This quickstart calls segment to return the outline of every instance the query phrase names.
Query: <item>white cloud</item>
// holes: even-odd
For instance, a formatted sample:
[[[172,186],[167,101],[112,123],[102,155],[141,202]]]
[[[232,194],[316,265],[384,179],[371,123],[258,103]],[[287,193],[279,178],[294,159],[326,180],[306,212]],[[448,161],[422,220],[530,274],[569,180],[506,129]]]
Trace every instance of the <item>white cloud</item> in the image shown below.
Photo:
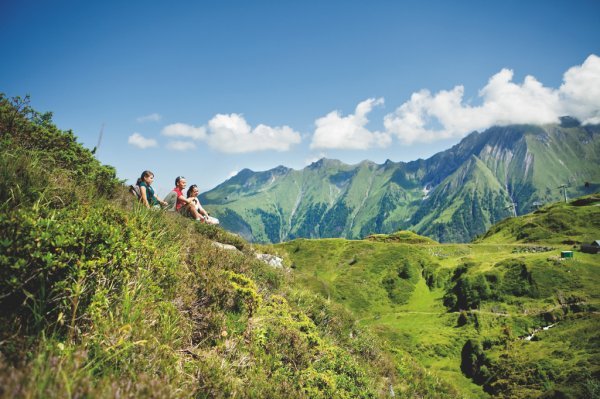
[[[301,135],[287,126],[273,127],[261,124],[253,128],[248,124],[242,115],[233,113],[228,115],[222,114],[217,114],[208,122],[208,126],[197,127],[182,123],[171,124],[162,129],[162,134],[171,137],[180,137],[207,142],[209,146],[219,151],[227,153],[243,153],[268,150],[288,151],[292,145],[299,143],[301,139]],[[191,142],[186,142],[185,150],[192,149]],[[183,142],[178,142],[177,149],[184,149]]]
[[[180,151],[184,151],[196,149],[196,144],[192,142],[188,141],[171,141],[167,143],[167,148],[171,150]]]
[[[452,138],[460,138],[475,130],[481,131],[494,125],[503,125],[517,123],[531,123],[540,124],[556,122],[560,116],[571,115],[586,123],[600,123],[600,58],[592,53],[583,64],[571,68],[564,73],[562,85],[558,89],[546,87],[533,76],[526,76],[522,82],[513,82],[514,72],[506,68],[493,75],[478,93],[479,105],[471,105],[470,100],[464,98],[464,86],[458,85],[451,89],[433,93],[425,89],[412,94],[409,100],[402,104],[393,112],[383,118],[384,131],[371,131],[366,127],[369,122],[367,116],[375,107],[384,103],[383,98],[371,98],[359,103],[354,113],[344,116],[338,111],[331,112],[315,121],[315,128],[310,145],[310,149],[365,149],[390,146],[393,136],[406,144]],[[173,141],[168,144],[168,148],[181,151],[194,149],[196,145],[193,141],[204,141],[212,148],[225,153],[244,153],[269,150],[286,151],[303,140],[301,135],[288,126],[272,127],[261,124],[255,127],[250,126],[241,114],[216,114],[206,125],[198,127],[183,123],[176,123],[164,127],[161,133],[165,136],[184,139],[189,141]],[[146,138],[135,132],[129,139],[130,144],[143,148],[157,146],[156,140]],[[160,120],[160,115],[152,114],[137,120]],[[312,158],[305,160],[308,164],[316,159]]]
[[[228,174],[227,179],[229,179],[235,176],[239,173],[239,170],[234,170],[232,171]]]
[[[300,134],[296,132],[287,126],[277,127],[271,127],[260,124],[253,129],[240,114],[228,114],[230,115],[217,114],[209,121],[208,126],[206,140],[211,147],[225,153],[242,153],[267,150],[288,151],[292,145],[299,143],[301,140]]]
[[[392,142],[389,133],[385,132],[372,132],[365,128],[368,122],[367,115],[376,106],[385,103],[383,98],[376,99],[372,98],[361,102],[356,106],[355,113],[344,117],[337,111],[331,112],[325,116],[320,118],[315,121],[316,127],[310,147],[312,149],[321,148],[344,149],[367,149],[373,147],[386,147]]]
[[[173,137],[182,137],[189,138],[195,140],[202,140],[206,138],[206,129],[204,126],[198,127],[182,123],[176,123],[169,125],[165,126],[162,130],[162,134],[166,136]]]
[[[159,114],[157,113],[153,113],[151,114],[139,117],[135,120],[139,123],[152,122],[157,122],[161,120],[162,118],[163,117]]]
[[[565,109],[568,114],[576,117],[586,123],[591,123],[595,124],[600,123],[600,57],[592,54],[585,61],[581,66],[575,66],[571,68],[564,74],[563,83],[560,88],[560,93],[565,105]]]
[[[128,143],[134,146],[139,148],[144,149],[152,147],[156,147],[158,145],[156,140],[154,139],[150,139],[143,137],[140,133],[134,132],[128,139]]]
[[[505,68],[490,78],[487,85],[478,92],[483,104],[479,106],[472,106],[463,103],[464,87],[459,85],[448,91],[441,91],[433,95],[427,89],[412,94],[411,99],[383,118],[386,131],[408,144],[418,141],[425,142],[446,138],[461,137],[475,130],[482,130],[495,125],[503,125],[515,123],[533,123],[540,124],[557,122],[559,117],[565,115],[575,116],[586,123],[600,123],[600,58],[591,54],[582,65],[570,68],[563,76],[563,85],[558,89],[545,87],[532,76],[526,76],[522,84],[512,82],[513,71]]]

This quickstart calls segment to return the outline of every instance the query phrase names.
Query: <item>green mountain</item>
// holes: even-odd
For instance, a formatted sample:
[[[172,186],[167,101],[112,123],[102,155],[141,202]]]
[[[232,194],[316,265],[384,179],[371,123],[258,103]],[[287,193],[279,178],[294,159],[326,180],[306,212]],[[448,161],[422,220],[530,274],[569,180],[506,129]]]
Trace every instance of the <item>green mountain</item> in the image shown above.
[[[484,233],[490,225],[510,214],[506,209],[506,201],[509,196],[508,192],[498,181],[492,172],[478,156],[473,155],[462,164],[457,170],[441,182],[426,201],[413,216],[414,229],[427,236],[438,237],[441,241],[460,242],[471,236]]]
[[[262,242],[279,242],[301,237],[308,238],[342,237],[354,239],[377,233],[390,233],[400,229],[410,229],[441,242],[466,242],[483,233],[493,224],[507,217],[531,212],[541,205],[559,200],[563,195],[576,196],[592,193],[600,188],[600,126],[582,126],[571,118],[563,118],[562,125],[517,125],[491,128],[481,133],[472,133],[455,146],[428,159],[405,163],[388,161],[381,165],[366,161],[356,165],[347,165],[335,160],[322,159],[298,171],[281,166],[265,172],[254,172],[247,169],[213,189],[201,195],[201,200],[222,222],[225,227],[251,241]],[[560,189],[565,184],[565,192]]]

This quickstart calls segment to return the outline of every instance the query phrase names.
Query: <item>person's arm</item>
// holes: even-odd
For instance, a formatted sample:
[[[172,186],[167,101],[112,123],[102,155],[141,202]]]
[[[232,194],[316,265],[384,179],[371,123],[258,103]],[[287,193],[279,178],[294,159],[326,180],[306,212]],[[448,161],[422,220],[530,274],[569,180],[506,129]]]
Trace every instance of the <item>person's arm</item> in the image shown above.
[[[180,195],[178,196],[178,200],[184,201],[187,205],[188,205],[192,203],[192,199],[190,198],[188,198],[184,197],[186,196]]]
[[[146,187],[143,185],[141,185],[139,186],[141,195],[142,203],[148,208],[150,208],[150,206],[148,202],[146,192]]]
[[[168,205],[167,202],[161,199],[156,195],[154,195],[154,197],[162,206],[166,206]]]

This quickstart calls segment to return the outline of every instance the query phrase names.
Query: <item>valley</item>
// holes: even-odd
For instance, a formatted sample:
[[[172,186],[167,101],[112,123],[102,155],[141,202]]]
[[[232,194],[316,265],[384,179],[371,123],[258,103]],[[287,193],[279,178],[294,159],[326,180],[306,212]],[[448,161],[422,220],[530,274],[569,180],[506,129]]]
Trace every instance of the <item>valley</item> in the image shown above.
[[[600,352],[598,348],[600,319],[599,262],[597,256],[576,251],[574,259],[560,259],[561,250],[572,250],[574,246],[551,240],[551,244],[514,242],[506,238],[501,242],[498,232],[471,244],[404,243],[389,236],[379,235],[363,240],[326,239],[318,240],[296,240],[278,245],[291,259],[295,284],[318,293],[331,302],[339,303],[356,315],[358,325],[372,329],[393,348],[398,348],[409,353],[432,373],[466,397],[510,396],[528,397],[556,391],[577,397],[600,370]],[[600,199],[595,203],[577,208],[572,215],[600,217]],[[558,203],[539,212],[546,216],[561,214],[567,205]],[[600,230],[592,229],[582,235],[589,237]],[[534,331],[536,336],[528,341],[523,338]],[[406,234],[408,242],[415,241],[415,236]],[[512,223],[521,223],[523,218],[513,218]],[[541,328],[552,324],[553,328],[545,330]]]

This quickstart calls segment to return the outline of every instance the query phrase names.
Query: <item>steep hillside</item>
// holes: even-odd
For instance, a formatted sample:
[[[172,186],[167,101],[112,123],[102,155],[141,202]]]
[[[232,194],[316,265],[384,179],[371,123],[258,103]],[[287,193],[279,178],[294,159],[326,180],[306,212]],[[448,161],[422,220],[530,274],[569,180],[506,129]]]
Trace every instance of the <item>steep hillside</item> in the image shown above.
[[[256,258],[256,250],[245,241],[218,228],[139,206],[116,179],[112,168],[101,165],[89,150],[82,147],[71,132],[60,131],[52,124],[50,114],[40,114],[30,108],[26,99],[9,100],[0,94],[0,332],[0,397],[54,398],[71,397],[172,398],[267,397],[278,398],[363,398],[386,397],[392,392],[401,397],[456,397],[456,393],[449,385],[439,382],[401,348],[394,349],[358,324],[351,312],[293,284],[289,268],[277,269]]]
[[[404,398],[505,397],[598,397],[600,384],[599,320],[600,280],[598,256],[575,251],[575,258],[561,261],[560,250],[574,248],[564,237],[583,242],[598,235],[598,194],[550,206],[530,215],[509,219],[493,229],[477,244],[440,244],[409,231],[372,235],[365,240],[299,239],[274,246],[254,246],[220,228],[197,223],[174,214],[149,210],[136,204],[115,177],[114,169],[103,165],[69,133],[55,128],[49,114],[38,114],[23,100],[0,97],[0,397],[52,398],[57,397],[197,397],[350,398],[397,397]],[[348,204],[356,204],[358,192],[386,190],[381,182],[392,177],[398,191],[425,169],[387,163],[380,167],[366,161],[357,168],[326,160],[313,166],[311,178],[330,188],[329,197],[311,189],[301,173],[283,168],[260,175],[245,170],[229,193],[233,198],[247,191],[254,202],[271,189],[286,195],[285,183],[290,176],[309,194],[331,208],[343,194]],[[481,156],[471,155],[436,186],[464,185],[473,196],[483,191],[500,194],[504,188],[490,177],[494,172]],[[284,266],[276,269],[256,257],[262,251],[284,256]],[[352,174],[374,174],[371,185],[352,181]],[[298,196],[292,192],[288,199],[296,205]],[[285,214],[292,220],[300,209]],[[522,244],[531,236],[535,244]],[[453,200],[467,202],[466,195]],[[520,232],[528,237],[512,237]]]
[[[347,165],[335,160],[322,159],[299,171],[289,169],[282,166],[266,172],[253,172],[247,169],[207,193],[202,194],[201,199],[223,222],[224,226],[252,241],[263,242],[279,242],[301,237],[309,238],[341,237],[354,239],[377,233],[390,233],[399,229],[410,229],[441,242],[467,242],[486,231],[491,225],[513,214],[521,215],[533,211],[539,205],[559,200],[563,194],[560,186],[565,185],[568,196],[578,196],[595,192],[600,188],[600,126],[580,126],[577,121],[564,119],[564,124],[543,126],[519,125],[491,128],[482,133],[474,132],[453,147],[428,159],[405,163],[388,161],[381,165],[366,161],[356,165]]]

